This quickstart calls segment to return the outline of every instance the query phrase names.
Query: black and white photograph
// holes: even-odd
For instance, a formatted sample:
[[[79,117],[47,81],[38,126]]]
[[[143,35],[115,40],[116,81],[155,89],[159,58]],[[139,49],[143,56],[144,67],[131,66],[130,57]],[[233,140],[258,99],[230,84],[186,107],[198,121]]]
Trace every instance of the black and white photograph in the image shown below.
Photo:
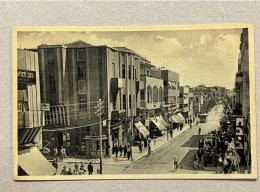
[[[256,131],[254,61],[253,63],[254,35],[253,24],[225,24],[170,26],[94,27],[17,27],[13,29],[13,62],[14,96],[13,100],[14,114],[13,123],[14,157],[14,180],[60,180],[83,179],[164,179],[172,178],[225,179],[250,179],[257,177]]]

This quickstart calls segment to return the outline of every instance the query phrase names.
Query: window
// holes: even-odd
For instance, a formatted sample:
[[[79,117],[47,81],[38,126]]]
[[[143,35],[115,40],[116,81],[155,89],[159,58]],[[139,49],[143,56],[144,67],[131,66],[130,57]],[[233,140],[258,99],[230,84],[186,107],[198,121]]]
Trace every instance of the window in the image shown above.
[[[81,94],[86,94],[86,89],[85,80],[78,80],[78,93]]]
[[[84,61],[84,49],[80,49],[78,50],[77,51],[77,61]]]
[[[126,95],[124,93],[123,98],[123,109],[126,109]]]
[[[86,101],[86,94],[80,94],[79,97],[79,110],[86,110],[87,106]]]
[[[145,94],[144,90],[141,90],[140,94],[141,98],[141,100],[145,100]]]
[[[86,78],[86,72],[85,63],[83,62],[79,62],[77,63],[78,71],[78,80],[85,80]]]
[[[131,79],[131,67],[132,66],[128,65],[128,78]]]
[[[199,98],[196,98],[196,103],[200,102],[199,101]]]
[[[125,78],[125,64],[122,64],[122,78]]]
[[[131,96],[132,95],[129,95],[129,108],[131,109],[132,108],[131,103],[132,105]]]
[[[182,92],[181,94],[180,92],[180,98],[184,97],[183,96]]]
[[[116,70],[115,63],[112,63],[112,77],[116,77]]]
[[[135,79],[137,79],[137,70],[135,68]]]
[[[150,85],[147,87],[147,102],[150,103],[152,102],[152,89]]]
[[[134,68],[134,65],[133,67],[133,80],[134,80],[136,76],[135,72],[136,72]]]
[[[147,76],[149,76],[149,70],[147,70]]]
[[[22,101],[18,101],[17,110],[19,111],[23,111],[23,102]]]
[[[158,88],[159,87],[155,86],[153,88],[153,102],[158,102]]]

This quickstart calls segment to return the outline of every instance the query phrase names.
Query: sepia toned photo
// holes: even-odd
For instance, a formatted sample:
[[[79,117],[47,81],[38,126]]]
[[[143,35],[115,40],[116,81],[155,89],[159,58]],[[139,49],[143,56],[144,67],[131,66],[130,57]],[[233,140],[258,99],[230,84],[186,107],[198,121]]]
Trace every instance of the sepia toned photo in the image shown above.
[[[115,27],[17,27],[13,29],[13,146],[13,171],[15,180],[62,180],[85,179],[244,179],[257,178],[255,91],[254,48],[254,33],[252,24],[217,24],[211,25],[164,26]]]

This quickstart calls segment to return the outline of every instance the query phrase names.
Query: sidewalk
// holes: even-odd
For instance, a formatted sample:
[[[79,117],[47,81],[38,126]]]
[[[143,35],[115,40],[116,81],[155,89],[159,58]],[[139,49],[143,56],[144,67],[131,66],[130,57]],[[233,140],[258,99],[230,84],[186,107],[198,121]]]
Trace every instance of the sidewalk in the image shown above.
[[[137,146],[133,146],[132,149],[133,162],[130,157],[130,160],[127,159],[127,157],[119,157],[120,155],[120,153],[118,153],[118,158],[115,157],[115,154],[113,154],[111,158],[103,158],[102,160],[103,162],[101,163],[108,165],[116,165],[114,164],[121,165],[128,165],[137,160],[147,155],[148,153],[148,148],[143,148],[142,152],[139,151],[139,147]],[[167,135],[166,133],[162,136],[156,138],[155,140],[156,142],[154,143],[153,139],[151,142],[151,149],[152,153],[154,151],[161,146],[168,142],[172,139],[189,129],[189,125],[187,124],[186,123],[183,127],[182,131],[175,129],[173,132],[173,137],[171,138],[169,133],[168,135],[168,141],[167,139]],[[88,159],[70,158],[68,159],[64,159],[63,162],[66,163],[73,163],[78,162],[79,164],[82,160],[83,163],[88,163]],[[100,163],[98,159],[96,163]]]
[[[130,160],[126,159],[128,158],[122,157],[115,158],[115,154],[112,155],[112,158],[108,159],[108,158],[103,159],[104,164],[130,164],[135,161],[147,155],[148,155],[148,149],[147,147],[142,149],[142,152],[139,151],[139,147],[137,146],[133,146],[132,149],[133,162],[130,158]],[[156,150],[158,148],[176,137],[188,129],[189,129],[189,125],[187,124],[185,124],[182,130],[182,131],[176,129],[175,128],[172,139],[168,133],[168,139],[167,141],[167,136],[166,132],[165,135],[158,137],[155,140],[155,145],[153,139],[151,142],[151,150],[152,152]],[[152,155],[152,153],[150,154]]]

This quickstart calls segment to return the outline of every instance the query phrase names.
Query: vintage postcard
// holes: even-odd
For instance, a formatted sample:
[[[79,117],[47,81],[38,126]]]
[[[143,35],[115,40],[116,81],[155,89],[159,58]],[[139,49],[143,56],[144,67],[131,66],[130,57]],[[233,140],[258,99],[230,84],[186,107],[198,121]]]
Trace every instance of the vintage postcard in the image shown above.
[[[13,32],[13,175],[15,180],[57,180],[90,179],[252,179],[257,178],[255,91],[254,46],[254,24],[244,23],[242,24],[221,24],[174,26],[83,27],[14,27]]]

